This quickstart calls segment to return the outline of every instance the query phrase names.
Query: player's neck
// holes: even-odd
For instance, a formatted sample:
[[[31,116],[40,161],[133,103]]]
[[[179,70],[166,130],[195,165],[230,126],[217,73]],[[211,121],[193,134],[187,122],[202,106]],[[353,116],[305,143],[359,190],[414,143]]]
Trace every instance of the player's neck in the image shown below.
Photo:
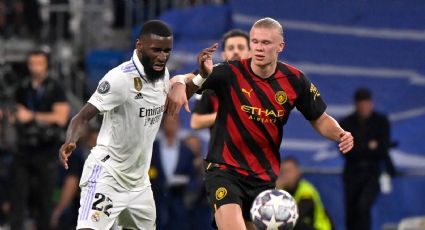
[[[251,63],[251,68],[254,73],[258,76],[265,79],[269,77],[275,72],[277,64],[276,62],[273,62],[269,64],[265,65],[257,65],[252,62]]]
[[[35,89],[39,88],[47,77],[47,74],[45,74],[43,75],[33,76],[31,79],[31,83],[33,88]]]

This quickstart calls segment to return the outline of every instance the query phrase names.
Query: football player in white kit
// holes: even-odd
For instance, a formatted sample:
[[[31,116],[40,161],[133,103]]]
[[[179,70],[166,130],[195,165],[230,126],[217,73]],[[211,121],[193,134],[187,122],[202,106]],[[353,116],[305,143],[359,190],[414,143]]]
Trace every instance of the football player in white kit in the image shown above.
[[[141,30],[132,58],[109,71],[100,81],[96,91],[91,97],[88,102],[72,120],[68,128],[66,140],[59,151],[59,157],[64,167],[68,168],[68,158],[74,149],[79,138],[85,126],[89,120],[99,113],[103,114],[103,120],[97,141],[97,145],[93,148],[85,163],[83,173],[80,180],[81,196],[77,229],[88,229],[101,230],[110,229],[118,219],[118,225],[125,229],[155,229],[156,214],[155,205],[148,175],[151,159],[153,142],[159,128],[164,110],[167,94],[170,86],[169,75],[166,64],[171,53],[173,42],[172,30],[163,22],[156,20],[145,22]]]

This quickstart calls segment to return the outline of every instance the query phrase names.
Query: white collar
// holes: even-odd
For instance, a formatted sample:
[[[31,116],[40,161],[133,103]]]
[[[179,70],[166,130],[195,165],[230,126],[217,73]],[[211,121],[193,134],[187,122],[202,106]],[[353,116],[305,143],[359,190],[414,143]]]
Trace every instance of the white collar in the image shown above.
[[[143,76],[141,76],[143,79],[146,74],[144,70],[144,68],[142,64],[139,59],[138,55],[137,54],[137,50],[135,49],[133,53],[132,60],[138,70],[138,72]]]

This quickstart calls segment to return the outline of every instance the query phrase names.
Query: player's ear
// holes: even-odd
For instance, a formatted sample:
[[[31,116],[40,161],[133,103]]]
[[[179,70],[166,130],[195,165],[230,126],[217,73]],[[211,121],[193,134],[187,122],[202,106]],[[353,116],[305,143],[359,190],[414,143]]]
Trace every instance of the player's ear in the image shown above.
[[[279,51],[279,53],[282,52],[285,46],[285,43],[282,41],[279,45],[278,53]]]
[[[136,45],[135,45],[138,52],[142,52],[143,48],[143,46],[141,40],[142,39],[137,39],[136,41]]]
[[[221,58],[224,62],[226,60],[226,56],[224,52],[221,52]]]

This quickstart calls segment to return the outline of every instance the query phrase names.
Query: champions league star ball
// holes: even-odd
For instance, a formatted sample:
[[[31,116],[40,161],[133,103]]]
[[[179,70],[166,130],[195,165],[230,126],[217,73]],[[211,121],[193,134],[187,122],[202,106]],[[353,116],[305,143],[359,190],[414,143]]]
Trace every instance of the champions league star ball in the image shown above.
[[[254,224],[258,230],[291,230],[295,225],[298,218],[298,210],[296,202],[292,196],[287,192],[283,190],[278,190],[274,189],[264,191],[257,196],[253,203],[250,211],[252,220]]]

